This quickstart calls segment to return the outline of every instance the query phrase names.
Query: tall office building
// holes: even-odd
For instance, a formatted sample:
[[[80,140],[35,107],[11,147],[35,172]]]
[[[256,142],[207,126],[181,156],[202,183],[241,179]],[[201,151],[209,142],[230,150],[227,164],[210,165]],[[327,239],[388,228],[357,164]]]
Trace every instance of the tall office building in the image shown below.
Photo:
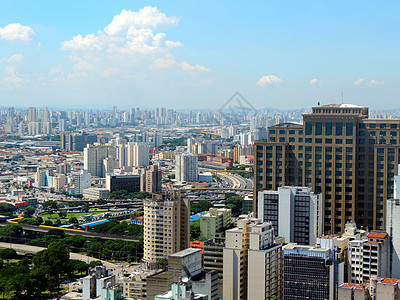
[[[274,244],[274,235],[271,221],[262,223],[260,219],[246,217],[237,221],[237,228],[230,229],[226,231],[226,245],[223,251],[223,299],[230,300],[248,299],[255,300],[261,299],[265,300],[270,299],[273,295],[283,299],[283,268],[282,245],[278,245]]]
[[[88,171],[92,176],[102,177],[106,176],[104,164],[104,159],[110,157],[116,159],[116,148],[110,144],[102,144],[96,143],[92,145],[88,144],[84,149],[84,169]]]
[[[390,199],[392,200],[387,200],[387,204],[386,209],[387,209],[386,216],[386,231],[389,235],[390,240],[389,251],[389,269],[388,276],[391,278],[400,278],[400,199]]]
[[[198,159],[197,155],[185,152],[177,152],[175,155],[175,177],[178,182],[194,182],[198,181]]]
[[[97,135],[93,134],[88,134],[82,131],[83,132],[62,133],[61,136],[61,147],[63,150],[72,151],[83,151],[85,147],[89,144],[93,144],[97,142]],[[64,119],[60,119],[60,127],[62,124],[61,120],[63,120]],[[65,119],[64,121],[64,127],[65,125]]]
[[[190,234],[190,230],[189,226],[190,220],[190,207],[188,199],[181,197],[180,193],[176,191],[171,191],[164,193],[154,193],[151,199],[144,200],[144,261],[151,266],[155,264],[157,260],[165,258],[169,255],[187,248],[189,248]]]
[[[311,245],[315,243],[317,238],[322,232],[322,194],[317,194],[313,193],[311,187],[288,187],[279,187],[277,191],[258,191],[258,216],[264,222],[271,221],[273,225],[276,236],[285,237],[285,243],[296,243],[304,245]]]
[[[318,248],[309,246],[289,244],[283,247],[284,259],[284,299],[290,300],[301,299],[326,300],[336,300],[336,293],[335,268],[336,267],[334,253],[329,248]],[[337,283],[341,285],[342,281]]]
[[[140,167],[149,165],[149,145],[146,143],[128,143],[127,146],[127,160],[128,166]]]
[[[162,190],[162,173],[160,169],[159,171],[158,165],[151,165],[149,169],[145,170],[145,171],[141,176],[141,190],[150,193],[161,192]]]
[[[37,122],[37,112],[35,107],[29,107],[28,110],[28,122]]]
[[[295,123],[282,123],[268,128],[268,142],[255,142],[254,180],[254,194],[256,198],[258,190],[277,190],[279,186],[311,186],[314,192],[323,194],[323,219],[324,233],[335,233],[343,231],[346,221],[355,220],[358,226],[367,226],[372,229],[385,230],[386,214],[386,204],[384,200],[393,198],[393,190],[394,176],[398,169],[400,145],[400,120],[390,119],[368,119],[368,107],[345,104],[332,104],[323,106],[313,107],[311,114],[303,114],[303,124]]]

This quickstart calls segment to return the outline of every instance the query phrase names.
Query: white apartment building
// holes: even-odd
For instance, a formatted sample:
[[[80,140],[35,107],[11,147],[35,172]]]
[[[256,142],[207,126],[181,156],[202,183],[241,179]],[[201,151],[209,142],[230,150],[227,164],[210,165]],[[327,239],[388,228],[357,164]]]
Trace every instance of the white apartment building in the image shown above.
[[[388,262],[389,239],[387,233],[381,232],[369,232],[367,239],[349,241],[348,257],[349,263],[349,276],[352,283],[360,284],[365,283],[374,276],[387,277],[390,268]]]
[[[194,182],[198,181],[198,159],[197,155],[185,152],[177,152],[175,155],[175,179],[179,182]]]
[[[93,145],[89,144],[84,148],[84,169],[88,171],[92,176],[105,177],[104,159],[110,157],[116,159],[116,148],[110,144],[106,144],[94,143]]]
[[[86,170],[81,170],[78,174],[74,174],[73,177],[75,188],[75,193],[76,195],[83,194],[83,190],[91,187],[91,174]]]
[[[386,210],[386,230],[388,233],[390,238],[389,255],[389,269],[388,276],[392,278],[400,278],[400,199],[392,199],[387,201]]]
[[[317,238],[322,232],[322,194],[314,194],[311,187],[299,187],[285,186],[278,188],[278,191],[272,191],[266,190],[258,192],[258,210],[257,215],[264,222],[272,222],[276,236],[285,237],[285,243],[297,243],[303,245],[311,245],[315,243]]]
[[[149,164],[149,145],[146,143],[131,143],[131,142],[127,144],[127,166],[139,167],[142,166],[148,166]]]

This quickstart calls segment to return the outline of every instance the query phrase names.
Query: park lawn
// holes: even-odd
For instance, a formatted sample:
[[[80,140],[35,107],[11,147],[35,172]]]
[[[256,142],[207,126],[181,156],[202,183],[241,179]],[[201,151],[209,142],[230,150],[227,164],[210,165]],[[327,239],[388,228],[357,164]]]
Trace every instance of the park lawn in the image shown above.
[[[108,212],[107,210],[100,210],[102,211],[97,210],[95,211],[89,211],[88,213],[84,212],[68,212],[66,218],[61,218],[65,220],[65,219],[67,220],[72,217],[75,217],[79,219],[87,215],[96,215]],[[51,215],[48,213],[44,214],[39,215],[45,220],[48,219],[59,219],[59,217],[58,213],[54,213]]]

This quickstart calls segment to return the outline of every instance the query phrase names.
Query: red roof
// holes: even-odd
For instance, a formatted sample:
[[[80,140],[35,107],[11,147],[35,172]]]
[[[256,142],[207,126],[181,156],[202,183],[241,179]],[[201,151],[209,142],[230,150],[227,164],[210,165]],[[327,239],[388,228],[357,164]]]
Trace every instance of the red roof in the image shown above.
[[[370,233],[369,233],[368,237],[371,238],[378,238],[382,239],[386,238],[387,234],[387,233],[372,232]]]
[[[353,288],[358,289],[362,289],[366,288],[366,286],[362,284],[349,283],[345,283],[341,286],[339,287],[344,288],[349,288],[347,289]]]
[[[366,243],[380,244],[382,243],[374,241],[369,241]]]
[[[378,277],[382,280],[381,283],[386,284],[394,285],[400,281],[399,279],[392,278],[388,278]]]

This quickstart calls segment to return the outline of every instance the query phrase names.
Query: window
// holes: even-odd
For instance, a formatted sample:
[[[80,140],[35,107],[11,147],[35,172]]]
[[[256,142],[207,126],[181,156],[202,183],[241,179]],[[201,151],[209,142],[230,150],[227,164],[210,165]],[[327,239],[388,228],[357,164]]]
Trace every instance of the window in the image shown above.
[[[369,128],[376,128],[376,124],[369,124]]]
[[[327,144],[332,144],[332,139],[326,139],[325,142]]]
[[[269,134],[274,134],[277,132],[273,129],[270,129],[269,132]]]
[[[318,122],[316,124],[316,133],[314,134],[318,135],[322,135],[322,123]]]
[[[383,129],[387,128],[386,127],[386,124],[380,124],[380,128]]]
[[[331,136],[332,134],[332,123],[326,123],[326,134],[327,136]]]
[[[353,140],[351,139],[346,139],[346,144],[353,144]]]
[[[353,134],[353,123],[347,123],[346,126],[346,136],[352,136]]]
[[[336,144],[342,144],[343,140],[342,142],[342,139],[336,139]]]
[[[279,134],[285,134],[285,130],[279,130]]]
[[[343,133],[343,124],[341,123],[336,123],[336,134],[337,136],[341,136]]]
[[[312,123],[306,123],[306,135],[312,135]]]
[[[390,128],[392,129],[396,129],[397,128],[397,124],[390,124]]]

